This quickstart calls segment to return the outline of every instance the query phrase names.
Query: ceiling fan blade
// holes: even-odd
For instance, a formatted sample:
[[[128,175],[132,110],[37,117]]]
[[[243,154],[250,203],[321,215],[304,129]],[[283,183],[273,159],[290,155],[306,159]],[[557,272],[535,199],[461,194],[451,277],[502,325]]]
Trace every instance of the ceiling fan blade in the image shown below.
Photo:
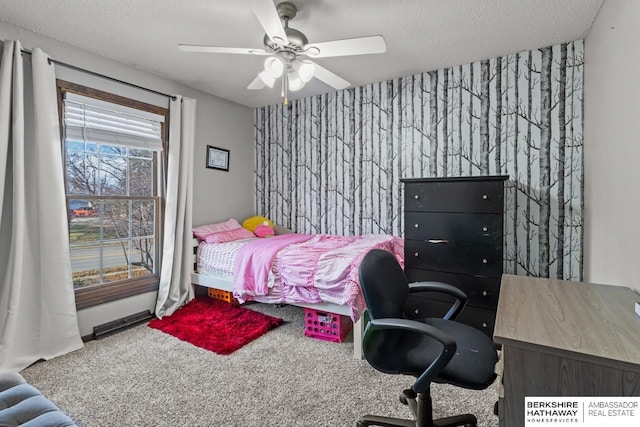
[[[186,52],[207,53],[215,53],[238,54],[268,55],[268,54],[264,49],[258,48],[247,48],[225,47],[214,46],[200,45],[195,45],[179,44],[178,47],[181,50]]]
[[[338,90],[344,89],[350,86],[349,82],[343,79],[334,73],[314,62],[315,68],[314,77],[320,80],[334,88]]]
[[[263,89],[266,85],[262,79],[258,75],[247,87],[247,89],[252,90],[258,90]]]
[[[304,48],[303,53],[312,58],[318,58],[357,55],[383,53],[386,51],[386,43],[384,38],[379,35],[374,36],[370,36],[355,38],[308,44]]]
[[[251,6],[253,11],[267,35],[272,41],[282,45],[288,45],[289,43],[288,39],[275,6],[272,0],[251,0]]]

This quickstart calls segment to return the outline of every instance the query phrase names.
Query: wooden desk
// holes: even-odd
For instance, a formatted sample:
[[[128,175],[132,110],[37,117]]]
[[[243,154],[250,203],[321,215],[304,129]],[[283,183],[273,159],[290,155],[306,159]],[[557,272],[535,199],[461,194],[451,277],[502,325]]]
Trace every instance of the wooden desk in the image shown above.
[[[639,295],[630,288],[508,275],[503,274],[493,341],[502,345],[502,387],[499,400],[500,426],[515,427],[524,425],[524,396],[640,396],[640,318],[634,313],[634,303],[640,300]]]

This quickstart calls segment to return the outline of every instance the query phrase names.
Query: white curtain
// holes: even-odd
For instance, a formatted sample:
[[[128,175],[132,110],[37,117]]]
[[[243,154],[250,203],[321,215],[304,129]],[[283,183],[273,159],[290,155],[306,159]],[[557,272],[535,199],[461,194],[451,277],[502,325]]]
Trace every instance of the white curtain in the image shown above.
[[[23,61],[20,42],[4,41],[0,66],[0,344],[0,372],[21,370],[40,359],[49,359],[82,348],[75,306],[68,238],[68,230],[54,69],[47,55],[39,49],[32,50],[31,66]]]
[[[177,96],[170,104],[170,114],[169,123],[170,131],[169,140],[166,203],[165,207],[163,256],[158,295],[155,312],[158,318],[171,314],[186,302],[193,298],[193,289],[191,283],[191,273],[193,269],[192,223],[193,152],[195,124],[195,100]]]

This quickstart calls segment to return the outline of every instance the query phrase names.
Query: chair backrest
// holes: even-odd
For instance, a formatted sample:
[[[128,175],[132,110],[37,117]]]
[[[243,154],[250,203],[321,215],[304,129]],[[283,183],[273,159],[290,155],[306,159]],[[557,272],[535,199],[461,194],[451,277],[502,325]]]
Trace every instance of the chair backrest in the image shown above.
[[[383,318],[404,318],[403,308],[409,295],[408,281],[398,261],[392,253],[378,249],[373,249],[365,255],[360,265],[359,275],[361,287],[370,317],[374,319]]]
[[[401,319],[405,318],[403,309],[409,294],[408,281],[399,263],[393,254],[387,251],[377,249],[373,249],[365,255],[361,263],[359,272],[360,284],[366,303],[369,316],[373,320],[386,318]],[[400,358],[392,357],[407,339],[412,340],[411,332],[391,329],[373,329],[370,322],[366,326],[363,337],[362,348],[364,357],[373,367],[382,372],[393,374],[403,373],[403,366],[399,362]]]

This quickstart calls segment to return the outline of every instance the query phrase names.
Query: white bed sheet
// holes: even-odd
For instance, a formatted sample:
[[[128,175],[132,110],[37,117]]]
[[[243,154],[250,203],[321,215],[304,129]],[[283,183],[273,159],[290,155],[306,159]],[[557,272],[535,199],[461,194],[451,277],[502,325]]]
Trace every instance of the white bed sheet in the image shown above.
[[[202,242],[198,245],[197,254],[197,269],[199,274],[212,275],[230,278],[233,278],[235,255],[239,248],[258,237],[252,238],[242,239],[224,243],[208,243]]]

